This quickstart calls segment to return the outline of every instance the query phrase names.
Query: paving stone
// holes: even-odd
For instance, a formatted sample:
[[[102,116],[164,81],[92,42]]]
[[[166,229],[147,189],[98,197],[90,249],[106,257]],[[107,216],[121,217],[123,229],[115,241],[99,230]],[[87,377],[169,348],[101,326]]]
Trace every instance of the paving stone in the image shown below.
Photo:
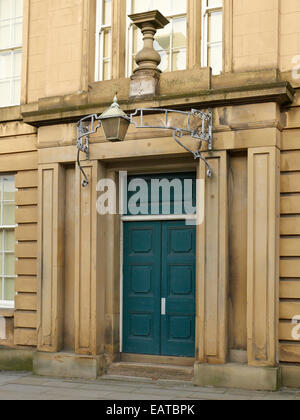
[[[218,394],[223,394],[228,391],[227,390],[222,388],[211,388],[213,387],[201,388],[195,387],[191,389],[191,393],[192,392],[196,394],[207,394],[205,393],[211,394],[209,393]]]
[[[45,397],[43,397],[43,394],[39,394],[35,395],[36,394],[29,395],[31,394],[25,394],[20,392],[16,392],[6,391],[1,390],[0,393],[0,401],[9,401],[7,400],[14,401],[25,400],[32,401],[41,400],[45,400]]]
[[[152,400],[156,401],[167,400],[171,401],[182,400],[195,400],[199,401],[206,400],[300,400],[300,390],[296,389],[292,390],[284,389],[276,393],[218,388],[199,388],[190,383],[181,383],[177,381],[147,381],[137,378],[132,379],[128,382],[126,378],[112,379],[83,380],[77,379],[64,379],[41,377],[34,376],[30,373],[15,373],[0,372],[0,400],[106,400],[110,401],[121,400],[137,401]]]
[[[26,376],[24,375],[14,375],[3,373],[0,372],[0,384],[5,383],[11,383],[11,382],[20,380],[24,378]]]
[[[26,377],[16,378],[9,381],[10,384],[30,385],[45,386],[47,386],[47,382],[48,383],[50,382],[46,379],[41,377],[29,376],[30,377]]]
[[[156,396],[151,397],[151,394],[147,395],[143,394],[138,395],[130,393],[124,393],[112,393],[107,396],[108,400],[116,400],[125,401],[132,400],[130,401],[148,400],[152,400],[154,399],[158,401],[161,400],[172,400],[175,398],[171,397],[160,396],[154,395]]]
[[[37,394],[45,393],[50,389],[42,386],[38,386],[19,384],[12,384],[8,383],[10,384],[5,384],[0,386],[0,393],[3,391],[8,391],[20,393],[24,393]]]
[[[231,395],[236,395],[248,397],[250,396],[253,397],[257,396],[258,397],[266,397],[268,394],[271,395],[273,394],[263,391],[251,391],[235,389],[231,389],[233,390],[226,390],[225,393]]]

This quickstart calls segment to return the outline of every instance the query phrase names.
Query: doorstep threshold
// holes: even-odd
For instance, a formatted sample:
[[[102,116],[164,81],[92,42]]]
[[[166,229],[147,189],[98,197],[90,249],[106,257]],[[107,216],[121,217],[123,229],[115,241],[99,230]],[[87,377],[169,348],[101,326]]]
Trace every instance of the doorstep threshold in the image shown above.
[[[195,358],[191,357],[185,357],[165,356],[149,355],[141,354],[137,354],[121,353],[120,358],[121,362],[144,363],[149,364],[157,364],[178,366],[182,366],[190,367],[194,366]]]

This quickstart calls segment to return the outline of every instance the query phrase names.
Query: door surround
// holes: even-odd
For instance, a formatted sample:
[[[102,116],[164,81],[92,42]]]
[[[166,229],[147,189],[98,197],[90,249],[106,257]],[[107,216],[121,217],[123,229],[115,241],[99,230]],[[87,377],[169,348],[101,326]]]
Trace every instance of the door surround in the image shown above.
[[[120,307],[119,322],[120,320],[119,329],[119,353],[122,354],[123,350],[123,298],[124,300],[123,291],[123,257],[124,223],[131,221],[139,222],[152,221],[173,221],[196,220],[196,216],[190,216],[183,214],[179,215],[162,215],[140,216],[119,216],[120,236],[120,299],[119,303]],[[171,174],[180,173],[193,173],[197,174],[197,165],[188,163],[185,168],[178,168],[178,165],[169,162],[163,165],[160,171],[153,169],[140,170],[136,167],[134,171],[128,171],[128,176],[137,175],[152,175],[164,173],[173,173]],[[119,184],[119,196],[123,196],[123,192],[125,187],[124,183]],[[197,274],[195,277],[195,283],[196,295],[197,293]],[[169,356],[154,356],[158,358],[164,358]],[[117,172],[117,176],[119,176],[119,171],[127,170],[123,168]],[[196,272],[197,270],[197,260],[196,262]],[[194,356],[189,359],[193,360]],[[176,356],[172,357],[176,359]]]

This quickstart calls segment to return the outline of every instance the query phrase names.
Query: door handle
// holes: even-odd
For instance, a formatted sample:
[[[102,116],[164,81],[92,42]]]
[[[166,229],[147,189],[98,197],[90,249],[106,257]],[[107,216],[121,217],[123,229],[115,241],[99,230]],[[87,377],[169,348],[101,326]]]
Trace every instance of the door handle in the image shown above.
[[[165,317],[166,313],[166,298],[162,298],[161,301],[161,315],[164,315]]]

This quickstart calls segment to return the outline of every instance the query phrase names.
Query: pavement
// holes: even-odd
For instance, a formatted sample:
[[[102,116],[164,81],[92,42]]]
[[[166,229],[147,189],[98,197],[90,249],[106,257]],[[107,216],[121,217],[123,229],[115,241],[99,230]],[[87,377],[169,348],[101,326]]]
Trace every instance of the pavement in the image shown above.
[[[203,388],[197,387],[189,382],[162,380],[153,381],[152,379],[141,378],[106,376],[96,380],[62,379],[36,376],[31,373],[4,372],[0,372],[0,400],[92,400],[121,401],[168,400],[238,400],[300,400],[300,389],[283,389],[276,393],[228,389],[222,388]]]

